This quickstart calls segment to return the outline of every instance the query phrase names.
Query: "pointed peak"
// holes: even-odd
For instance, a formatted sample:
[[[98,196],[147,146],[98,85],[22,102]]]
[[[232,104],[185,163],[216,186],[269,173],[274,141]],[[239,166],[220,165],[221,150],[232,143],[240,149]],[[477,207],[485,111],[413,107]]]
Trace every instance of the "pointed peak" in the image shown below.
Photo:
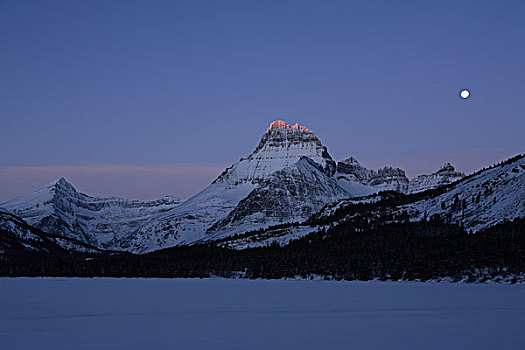
[[[439,168],[438,172],[448,171],[453,172],[455,171],[455,169],[453,165],[450,164],[452,163],[446,162]]]
[[[464,176],[464,174],[456,171],[455,168],[451,163],[447,162],[448,163],[444,163],[434,174],[455,174],[459,176]]]
[[[307,132],[311,133],[311,131],[307,128],[297,123],[292,126],[291,126],[282,120],[276,120],[271,123],[267,130],[267,132],[269,132],[273,130],[299,130],[297,131]]]
[[[361,165],[355,157],[351,156],[341,161],[341,163],[347,164],[350,165]]]
[[[447,176],[458,177],[464,177],[465,175],[464,173],[456,171],[455,167],[449,163],[447,162],[442,165],[439,169],[439,170],[432,174]]]
[[[56,182],[58,184],[68,184],[68,181],[63,177],[59,178]]]
[[[52,189],[56,189],[60,188],[61,189],[65,189],[69,191],[76,192],[75,188],[63,177],[60,178],[52,182],[45,186],[47,188]]]
[[[47,184],[45,187],[52,187],[56,185],[60,185],[69,184],[67,180],[63,177],[61,177]]]

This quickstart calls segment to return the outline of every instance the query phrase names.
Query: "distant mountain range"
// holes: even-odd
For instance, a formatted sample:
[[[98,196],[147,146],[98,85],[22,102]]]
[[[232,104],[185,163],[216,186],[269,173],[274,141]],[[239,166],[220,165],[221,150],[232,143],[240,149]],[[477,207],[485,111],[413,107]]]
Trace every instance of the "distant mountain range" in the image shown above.
[[[0,205],[0,228],[6,245],[0,247],[0,252],[9,250],[9,244],[29,248],[34,241],[34,249],[49,249],[49,245],[57,245],[57,249],[126,251],[139,254],[176,246],[215,242],[220,245],[239,249],[278,243],[282,245],[306,235],[343,222],[379,224],[428,220],[436,217],[474,232],[508,220],[525,216],[525,158],[521,155],[497,165],[468,176],[456,171],[448,162],[433,174],[423,175],[409,180],[402,169],[388,167],[372,170],[365,168],[353,156],[336,163],[312,131],[297,124],[291,126],[282,121],[274,121],[269,127],[252,153],[227,169],[205,189],[187,200],[167,197],[151,201],[145,201],[92,197],[78,192],[63,178],[40,189]]]

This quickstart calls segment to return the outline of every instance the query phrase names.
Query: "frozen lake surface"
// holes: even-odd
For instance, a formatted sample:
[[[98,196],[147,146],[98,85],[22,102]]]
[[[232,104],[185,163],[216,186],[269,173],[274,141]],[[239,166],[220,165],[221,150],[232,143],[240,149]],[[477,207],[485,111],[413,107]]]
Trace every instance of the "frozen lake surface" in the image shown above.
[[[0,349],[298,349],[372,348],[427,349],[523,349],[525,342],[523,329],[525,324],[525,285],[471,285],[463,284],[306,281],[264,281],[209,279],[200,280],[124,279],[95,279],[29,278],[13,279],[1,278],[0,283]]]

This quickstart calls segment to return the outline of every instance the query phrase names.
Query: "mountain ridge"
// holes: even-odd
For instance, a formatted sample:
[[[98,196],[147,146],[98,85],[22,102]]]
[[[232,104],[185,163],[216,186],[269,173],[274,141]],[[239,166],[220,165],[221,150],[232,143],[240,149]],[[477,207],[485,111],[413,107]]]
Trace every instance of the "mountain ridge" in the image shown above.
[[[435,172],[408,180],[403,169],[388,167],[372,170],[365,168],[353,156],[336,163],[312,130],[298,124],[290,126],[283,121],[278,120],[271,123],[253,152],[228,168],[203,190],[185,201],[167,197],[151,201],[127,200],[113,197],[109,198],[93,197],[77,192],[63,177],[39,190],[14,199],[0,205],[44,231],[77,239],[101,248],[143,253],[173,246],[194,244],[222,239],[253,230],[265,229],[272,226],[302,222],[331,204],[338,206],[353,197],[369,196],[383,191],[396,191],[402,194],[416,194],[462,181],[464,174],[455,171],[454,167],[447,163]],[[419,207],[410,210],[420,211]]]
[[[147,221],[152,215],[161,214],[168,209],[181,203],[180,200],[169,197],[149,201],[131,200],[115,197],[92,197],[76,191],[74,187],[62,177],[34,192],[24,195],[2,204],[1,206],[24,219],[30,224],[46,232],[77,239],[89,244],[106,249],[113,248],[112,242],[121,238],[125,231],[131,228],[140,226],[142,222]]]

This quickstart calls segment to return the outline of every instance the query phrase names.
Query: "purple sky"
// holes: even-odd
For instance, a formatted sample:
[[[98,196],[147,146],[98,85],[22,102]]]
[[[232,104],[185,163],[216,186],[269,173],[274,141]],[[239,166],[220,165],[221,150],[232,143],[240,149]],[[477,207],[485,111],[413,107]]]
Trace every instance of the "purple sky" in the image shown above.
[[[336,160],[352,155],[371,168],[389,165],[404,168],[410,177],[435,170],[445,161],[451,161],[459,170],[469,172],[525,151],[525,88],[524,1],[361,1],[240,1],[4,1],[0,3],[0,112],[2,136],[0,140],[0,202],[32,190],[63,175],[80,190],[95,195],[113,195],[134,198],[155,198],[167,193],[185,198],[203,188],[227,166],[253,151],[269,123],[276,119],[305,125],[317,134]],[[471,91],[471,99],[460,100],[459,91],[467,86]]]

